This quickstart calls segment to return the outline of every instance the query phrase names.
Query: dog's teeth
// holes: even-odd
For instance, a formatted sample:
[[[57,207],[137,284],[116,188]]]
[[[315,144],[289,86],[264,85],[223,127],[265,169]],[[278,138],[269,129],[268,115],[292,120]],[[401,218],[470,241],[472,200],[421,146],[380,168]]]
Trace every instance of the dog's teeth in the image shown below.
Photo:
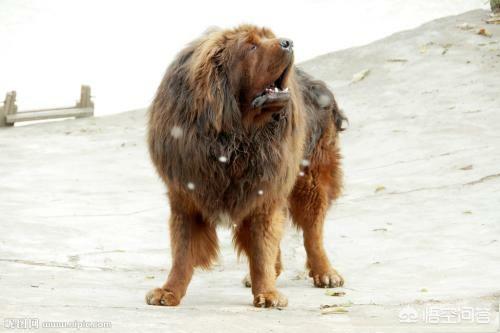
[[[280,91],[279,90],[276,86],[274,91],[276,92]]]
[[[284,92],[288,92],[289,90],[288,86],[287,88],[284,89]]]

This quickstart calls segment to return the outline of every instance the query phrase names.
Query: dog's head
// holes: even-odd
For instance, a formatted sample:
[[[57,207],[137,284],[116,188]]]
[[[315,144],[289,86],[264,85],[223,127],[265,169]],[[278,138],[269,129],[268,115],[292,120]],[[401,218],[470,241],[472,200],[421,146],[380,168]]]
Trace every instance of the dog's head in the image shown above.
[[[218,131],[233,121],[239,116],[240,121],[248,125],[260,125],[271,120],[273,115],[286,109],[291,100],[291,88],[290,83],[293,70],[293,42],[285,38],[277,38],[269,29],[246,25],[229,30],[217,30],[207,33],[200,41],[193,54],[193,63],[191,77],[194,87],[193,92],[202,112],[209,112],[211,121]]]

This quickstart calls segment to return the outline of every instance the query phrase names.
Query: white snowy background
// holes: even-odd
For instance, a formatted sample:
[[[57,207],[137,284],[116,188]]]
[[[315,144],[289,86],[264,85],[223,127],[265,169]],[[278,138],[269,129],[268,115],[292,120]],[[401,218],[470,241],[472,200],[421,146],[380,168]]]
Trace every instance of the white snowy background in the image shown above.
[[[305,254],[301,234],[287,224],[282,245],[284,271],[276,283],[290,301],[286,311],[253,309],[251,292],[239,282],[248,270],[247,263],[236,259],[229,230],[220,229],[221,257],[211,272],[197,271],[179,308],[150,307],[143,300],[147,291],[164,283],[171,263],[167,222],[169,210],[164,187],[152,167],[146,147],[146,109],[112,115],[0,129],[0,326],[4,318],[38,318],[42,321],[88,320],[111,321],[115,332],[302,332],[312,326],[315,332],[495,332],[499,326],[500,193],[500,25],[485,24],[489,11],[475,10],[456,16],[434,19],[487,5],[483,1],[407,0],[266,2],[246,1],[197,3],[190,1],[171,2],[47,1],[0,0],[0,94],[16,88],[21,109],[74,103],[81,83],[92,84],[98,116],[147,106],[167,65],[177,51],[210,25],[231,26],[244,21],[268,25],[281,35],[295,39],[297,57],[303,69],[328,83],[349,118],[349,129],[342,134],[345,192],[328,212],[324,243],[333,264],[346,279],[345,297],[332,297],[313,287],[304,271]],[[422,316],[430,309],[449,309],[458,313],[467,306],[491,315],[489,325],[467,322],[456,325],[427,323]],[[319,305],[346,304],[347,313],[323,315]],[[399,314],[411,310],[418,314],[418,323],[401,324]],[[310,57],[364,43],[369,44],[324,55],[307,62]],[[491,36],[476,34],[479,28],[485,28]],[[368,73],[361,81],[353,82],[360,72]],[[381,38],[404,28],[409,30]]]
[[[368,43],[397,31],[415,27],[429,20],[478,8],[487,8],[487,0],[384,0],[348,1],[344,0],[232,1],[146,1],[48,0],[44,1],[22,0],[0,0],[0,101],[8,90],[18,91],[18,104],[21,110],[45,107],[71,105],[79,97],[79,84],[91,84],[98,116],[148,106],[167,65],[179,49],[210,26],[230,27],[243,22],[269,26],[279,35],[292,38],[296,46],[297,61],[303,61],[328,52]]]

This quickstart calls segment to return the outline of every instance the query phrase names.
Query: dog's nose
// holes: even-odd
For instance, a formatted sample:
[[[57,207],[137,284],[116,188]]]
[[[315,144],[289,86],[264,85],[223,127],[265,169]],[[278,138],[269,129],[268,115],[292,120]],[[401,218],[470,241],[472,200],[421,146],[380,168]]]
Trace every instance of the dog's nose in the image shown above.
[[[279,42],[282,49],[289,51],[292,50],[293,45],[293,41],[290,39],[284,38],[280,38]]]

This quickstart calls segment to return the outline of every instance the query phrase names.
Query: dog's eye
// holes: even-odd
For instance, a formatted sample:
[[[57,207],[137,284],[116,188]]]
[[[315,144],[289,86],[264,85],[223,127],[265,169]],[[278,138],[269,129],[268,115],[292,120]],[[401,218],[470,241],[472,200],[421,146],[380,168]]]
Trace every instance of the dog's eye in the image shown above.
[[[257,45],[253,44],[252,44],[250,48],[251,51],[253,51],[257,49]]]

